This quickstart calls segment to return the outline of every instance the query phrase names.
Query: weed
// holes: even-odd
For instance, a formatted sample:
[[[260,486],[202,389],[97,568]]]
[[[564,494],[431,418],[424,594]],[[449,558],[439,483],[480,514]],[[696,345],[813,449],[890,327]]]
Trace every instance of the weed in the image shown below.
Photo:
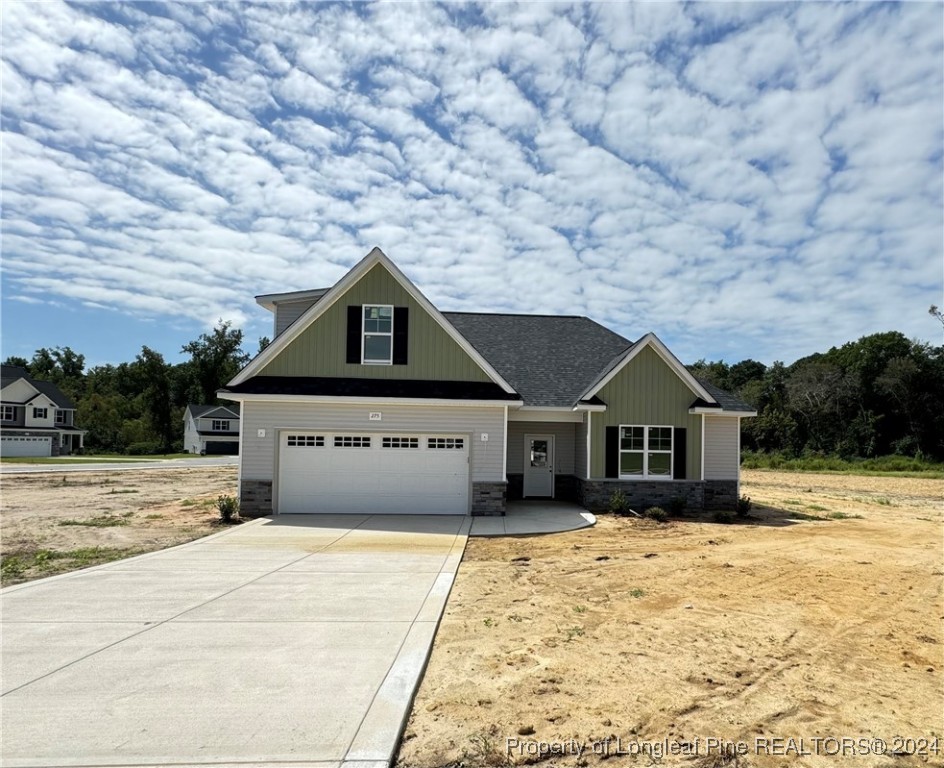
[[[217,500],[216,506],[220,513],[220,521],[226,524],[236,522],[239,516],[239,502],[236,498],[226,495],[220,495]]]
[[[125,549],[119,548],[87,547],[65,551],[57,551],[44,549],[12,553],[4,557],[0,572],[0,577],[5,584],[18,582],[35,575],[46,576],[105,563],[139,554],[140,550],[132,548]]]
[[[490,628],[494,626],[495,625],[495,621],[490,617],[486,617],[483,621],[484,626],[488,628]]]
[[[509,765],[508,756],[501,752],[497,744],[489,734],[482,732],[478,732],[469,736],[468,740],[472,746],[471,752],[463,749],[462,764],[489,766],[504,766]]]
[[[136,489],[132,489],[113,489],[108,492],[108,495],[123,494],[133,494],[140,493],[140,491]]]
[[[714,521],[718,523],[725,524],[730,524],[734,522],[734,515],[730,511],[726,510],[720,510],[714,513]]]
[[[824,512],[828,511],[828,508],[822,506],[817,504],[810,504],[805,507],[808,509],[815,512]]]
[[[784,504],[802,506],[803,502],[797,499],[786,499],[782,501]]]
[[[59,526],[70,526],[93,527],[103,528],[124,526],[129,524],[129,520],[124,517],[120,518],[107,515],[83,519],[69,519],[63,520],[58,523]]]
[[[581,614],[585,613],[587,611],[587,607],[583,605],[573,606],[573,611],[576,613]]]
[[[523,617],[517,614],[512,614],[512,615],[507,616],[508,620],[518,623],[519,623],[523,621]]]
[[[634,588],[629,590],[628,594],[634,598],[641,598],[645,596],[645,591],[639,588]]]
[[[657,522],[662,523],[667,522],[668,518],[668,515],[665,510],[660,507],[650,507],[644,511],[644,516]]]
[[[584,636],[585,632],[584,628],[576,625],[563,630],[566,637],[566,642],[570,642],[576,637],[580,637]]]
[[[885,497],[879,497],[874,499],[874,503],[884,506],[894,506],[891,500]]]
[[[735,508],[735,512],[738,517],[747,517],[752,507],[752,502],[750,497],[746,495],[741,495],[737,500]]]
[[[838,511],[836,512],[831,512],[826,516],[830,519],[838,520],[847,519],[863,519],[863,515],[845,513],[845,512]]]
[[[630,509],[628,498],[622,490],[616,489],[611,495],[608,508],[611,513],[619,515],[625,515],[629,513]]]
[[[163,515],[159,514],[150,514],[145,516],[145,520],[152,520],[163,519],[164,517]]]

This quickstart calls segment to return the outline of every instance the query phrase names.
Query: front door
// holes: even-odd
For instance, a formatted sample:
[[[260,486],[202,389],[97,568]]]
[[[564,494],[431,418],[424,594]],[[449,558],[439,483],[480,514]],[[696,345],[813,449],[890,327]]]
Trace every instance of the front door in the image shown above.
[[[524,450],[524,464],[523,497],[554,497],[554,435],[525,435]]]

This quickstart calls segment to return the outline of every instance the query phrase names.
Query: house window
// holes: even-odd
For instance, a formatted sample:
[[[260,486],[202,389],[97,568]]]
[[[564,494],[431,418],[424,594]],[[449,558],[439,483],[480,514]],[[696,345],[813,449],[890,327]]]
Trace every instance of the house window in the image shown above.
[[[55,423],[58,425],[66,425],[66,411],[57,409],[55,413]]]
[[[369,448],[371,445],[371,438],[368,436],[334,436],[334,447],[347,448]]]
[[[464,438],[428,438],[427,445],[427,449],[442,449],[451,450],[455,449],[460,450],[464,449]]]
[[[212,420],[211,427],[212,431],[230,431],[230,420]]]
[[[419,442],[417,437],[382,437],[382,448],[394,448],[417,449],[419,448]]]
[[[620,426],[620,438],[619,473],[621,478],[631,479],[636,478],[672,479],[672,450],[673,428],[669,426],[634,426]]]
[[[43,408],[37,407],[33,407],[33,419],[46,419],[48,416],[48,409],[44,407]]]
[[[15,406],[3,405],[5,406],[0,407],[0,420],[5,421],[15,421]]]
[[[362,363],[367,364],[392,364],[393,346],[393,307],[389,305],[364,305],[363,313]]]
[[[287,443],[288,447],[324,447],[324,436],[306,435],[287,435]]]

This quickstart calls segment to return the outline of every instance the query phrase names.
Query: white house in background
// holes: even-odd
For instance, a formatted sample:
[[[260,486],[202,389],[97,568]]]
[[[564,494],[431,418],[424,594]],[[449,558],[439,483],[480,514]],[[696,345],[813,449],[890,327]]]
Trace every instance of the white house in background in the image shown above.
[[[32,378],[23,367],[0,365],[0,457],[42,457],[68,455],[83,448],[85,431],[75,426],[75,404],[52,383]]]
[[[239,438],[240,408],[238,404],[229,404],[225,406],[191,404],[187,406],[184,416],[184,452],[196,454],[213,454],[234,455],[239,453]]]

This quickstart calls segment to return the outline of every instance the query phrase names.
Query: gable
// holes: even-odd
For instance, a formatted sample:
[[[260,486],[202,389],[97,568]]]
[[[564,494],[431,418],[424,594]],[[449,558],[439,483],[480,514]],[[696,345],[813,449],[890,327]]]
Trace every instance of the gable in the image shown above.
[[[39,392],[36,388],[31,385],[26,379],[22,378],[12,382],[2,389],[0,393],[0,398],[3,402],[16,403],[24,403],[36,396]]]
[[[492,380],[485,371],[400,283],[382,263],[375,263],[332,304],[317,317],[257,372],[257,376],[295,376],[335,378],[358,378],[487,382]],[[407,361],[406,365],[363,365],[347,363],[348,307],[381,304],[407,308]]]

